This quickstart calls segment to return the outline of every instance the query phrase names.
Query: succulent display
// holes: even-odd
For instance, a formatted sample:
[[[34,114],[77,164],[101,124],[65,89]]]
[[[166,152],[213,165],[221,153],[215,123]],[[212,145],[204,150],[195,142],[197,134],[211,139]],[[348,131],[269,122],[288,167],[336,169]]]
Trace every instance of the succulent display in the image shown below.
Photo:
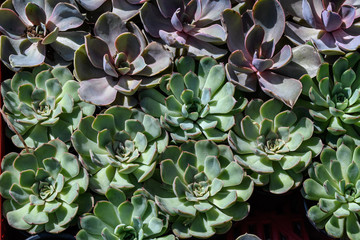
[[[309,98],[300,101],[298,106],[306,107],[314,120],[317,132],[324,133],[328,133],[328,140],[332,145],[336,145],[336,141],[339,136],[346,134],[352,136],[358,143],[360,140],[360,126],[359,122],[360,118],[360,93],[359,88],[360,84],[360,80],[359,76],[360,72],[360,54],[356,52],[349,53],[344,57],[339,58],[330,69],[329,63],[323,63],[319,69],[316,78],[312,79],[309,75],[304,75],[301,79],[303,86],[303,94]]]
[[[323,146],[321,140],[313,135],[314,126],[311,120],[305,117],[299,119],[293,111],[288,110],[284,110],[284,105],[280,102],[274,99],[270,99],[264,103],[259,99],[253,99],[248,105],[245,111],[245,117],[229,132],[228,143],[236,153],[234,159],[246,169],[256,184],[261,186],[269,184],[269,191],[276,194],[281,194],[299,186],[302,181],[302,173],[311,162],[312,158],[316,157],[321,151]]]
[[[71,72],[65,67],[50,68],[47,66],[43,65],[39,67],[34,68],[32,72],[24,71],[17,72],[12,79],[5,80],[1,85],[1,91],[4,101],[4,107],[5,113],[10,122],[22,137],[26,145],[32,148],[36,147],[53,139],[58,138],[63,141],[69,142],[72,133],[77,127],[82,117],[88,115],[93,115],[96,106],[80,101],[77,91],[80,85],[73,79]],[[18,135],[13,135],[12,138],[14,144],[19,147],[25,147]]]
[[[77,8],[72,0],[62,0],[52,1],[48,0],[40,1],[28,1],[10,0],[3,4],[0,10],[0,32],[5,35],[0,37],[0,58],[7,67],[16,71],[23,67],[33,67],[41,64],[45,62],[54,65],[69,65],[73,59],[74,53],[84,42],[84,37],[87,33],[83,31],[74,30],[83,24],[84,17]],[[51,55],[49,52],[51,48]]]
[[[286,26],[285,34],[290,40],[296,44],[302,44],[311,40],[322,53],[331,55],[336,54],[344,54],[344,51],[353,51],[357,49],[360,44],[360,32],[357,25],[359,17],[357,13],[359,10],[360,5],[358,1],[350,0],[333,1],[319,0],[293,0],[291,5],[293,10],[291,12],[295,18],[299,18],[294,21],[287,21]],[[285,9],[288,5],[284,2]],[[304,20],[300,22],[298,19]]]
[[[147,45],[146,41],[139,29],[135,24],[130,24],[130,28],[134,32],[129,32],[124,22],[114,13],[105,13],[100,16],[95,25],[94,30],[95,36],[87,35],[85,38],[85,44],[80,47],[75,53],[74,61],[75,75],[80,82],[79,96],[84,100],[99,105],[108,105],[114,102],[118,94],[118,92],[123,95],[133,95],[140,88],[156,86],[159,83],[161,76],[157,76],[171,65],[171,54],[165,50],[163,46],[158,43],[154,42]],[[126,99],[123,104],[131,105],[131,100]]]
[[[251,16],[247,11],[244,18],[234,10],[228,9],[223,12],[223,22],[227,29],[228,35],[227,43],[231,54],[226,65],[226,73],[228,79],[242,90],[249,92],[255,92],[257,88],[258,82],[262,90],[268,95],[276,98],[280,100],[290,107],[293,107],[301,93],[302,86],[298,79],[301,75],[308,73],[314,77],[316,70],[320,64],[320,57],[310,45],[304,45],[292,50],[288,44],[284,46],[276,53],[275,49],[281,47],[278,43],[284,31],[285,25],[285,15],[279,2],[275,0],[259,0],[254,4]]]
[[[309,170],[310,178],[305,180],[303,184],[303,195],[307,200],[317,201],[317,205],[311,206],[307,213],[308,217],[315,223],[318,228],[324,228],[328,234],[336,238],[348,238],[354,240],[360,238],[360,226],[359,222],[360,198],[360,147],[356,145],[350,137],[346,136],[342,141],[338,141],[338,147],[336,151],[328,147],[324,149],[320,156],[321,163],[315,161]]]
[[[3,158],[1,165],[2,173],[0,176],[0,192],[2,197],[6,199],[3,204],[3,213],[6,217],[10,226],[21,230],[25,230],[32,234],[44,231],[52,233],[57,233],[63,231],[68,227],[75,216],[87,212],[91,210],[93,203],[92,195],[86,192],[89,182],[89,178],[87,172],[80,164],[75,156],[69,153],[66,145],[58,139],[49,142],[30,152],[23,150],[20,154],[14,153],[10,153]]]
[[[246,201],[251,195],[253,190],[253,182],[245,173],[240,165],[233,161],[233,155],[231,150],[228,146],[222,145],[217,145],[211,141],[207,140],[200,141],[188,141],[180,146],[169,146],[161,156],[160,171],[161,180],[151,179],[144,183],[146,191],[155,198],[155,201],[159,208],[171,216],[172,226],[173,233],[180,238],[190,238],[191,236],[201,238],[208,238],[217,233],[225,233],[232,226],[232,220],[238,221],[247,216],[250,207]]]
[[[235,123],[235,119],[234,115],[242,110],[246,106],[247,102],[245,98],[238,96],[238,100],[234,98],[235,88],[230,82],[226,82],[224,66],[216,62],[213,58],[207,57],[201,59],[198,68],[198,75],[194,74],[195,68],[195,61],[189,57],[183,57],[177,61],[177,68],[180,73],[173,73],[165,83],[163,89],[162,93],[154,89],[147,90],[140,93],[140,105],[143,110],[153,116],[159,118],[165,129],[170,132],[172,139],[176,142],[183,142],[189,139],[201,139],[206,138],[215,141],[224,141],[227,137],[227,133]]]
[[[122,189],[130,189],[135,187],[139,181],[140,183],[151,177],[155,169],[158,154],[164,151],[168,143],[168,134],[161,128],[158,120],[137,110],[131,110],[126,107],[115,106],[108,109],[102,114],[97,115],[96,117],[90,116],[83,118],[79,125],[79,129],[75,131],[72,137],[72,142],[74,147],[80,156],[80,160],[92,176],[90,179],[90,188],[94,191],[100,194],[105,194],[107,190],[111,187]]]
[[[145,29],[152,37],[161,39],[167,45],[178,48],[185,48],[189,55],[199,57],[210,56],[215,58],[219,58],[223,56],[227,53],[226,49],[219,48],[216,44],[221,44],[225,43],[226,37],[226,33],[224,29],[219,23],[221,12],[226,9],[231,7],[230,0],[201,0],[203,1],[194,0],[190,1],[186,0],[158,0],[145,3],[141,9],[140,16]]]
[[[105,240],[112,239],[137,240],[175,240],[175,237],[157,237],[164,234],[167,230],[168,220],[166,215],[158,211],[157,207],[153,201],[147,199],[141,195],[136,195],[132,196],[131,201],[126,201],[126,195],[120,190],[110,188],[106,193],[107,201],[98,201],[95,206],[93,214],[87,214],[81,217],[80,222],[81,229],[75,239],[82,240]]]

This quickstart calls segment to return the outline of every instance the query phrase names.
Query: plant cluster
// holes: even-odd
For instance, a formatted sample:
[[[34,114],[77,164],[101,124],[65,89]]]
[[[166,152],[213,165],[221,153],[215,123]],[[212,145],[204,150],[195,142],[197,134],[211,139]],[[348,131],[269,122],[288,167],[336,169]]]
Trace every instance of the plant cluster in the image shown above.
[[[8,125],[7,134],[20,153],[8,153],[1,162],[0,194],[5,199],[2,212],[10,226],[33,234],[41,232],[59,233],[74,225],[78,225],[77,239],[168,240],[191,238],[209,238],[216,234],[225,234],[232,226],[232,222],[243,220],[250,211],[249,199],[257,187],[274,194],[284,194],[303,185],[303,197],[318,203],[308,209],[308,217],[331,236],[359,239],[360,231],[360,140],[360,54],[355,51],[360,45],[358,23],[358,1],[282,0],[78,0],[5,0],[0,9],[0,61],[15,74],[0,85],[4,104],[0,112]]]

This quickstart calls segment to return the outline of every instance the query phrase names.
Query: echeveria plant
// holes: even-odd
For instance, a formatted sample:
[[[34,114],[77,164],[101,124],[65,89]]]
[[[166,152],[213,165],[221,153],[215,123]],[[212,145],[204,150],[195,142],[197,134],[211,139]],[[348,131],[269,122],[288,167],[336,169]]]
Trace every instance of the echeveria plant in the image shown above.
[[[80,164],[78,160],[74,155],[69,153],[66,145],[57,139],[44,144],[38,148],[29,152],[23,150],[20,154],[14,153],[9,154],[4,157],[1,164],[2,172],[0,179],[0,193],[5,199],[2,210],[10,226],[21,230],[25,230],[32,234],[44,231],[52,233],[57,233],[63,231],[68,227],[75,216],[90,211],[93,205],[93,200],[91,194],[84,192],[88,189],[89,180],[88,173]]]
[[[95,117],[89,116],[82,119],[79,125],[79,129],[75,131],[72,137],[72,142],[76,150],[80,155],[80,160],[92,176],[90,180],[90,188],[94,191],[100,194],[105,194],[107,190],[111,187],[122,189],[130,189],[135,187],[138,182],[142,182],[151,177],[155,169],[158,154],[164,151],[168,143],[168,135],[160,126],[159,121],[153,117],[137,110],[131,110],[126,107],[115,106],[107,109],[104,113],[100,114]]]
[[[283,46],[280,51],[276,52],[275,49],[282,46],[278,43],[284,31],[285,25],[285,15],[281,6],[277,0],[258,0],[254,5],[250,15],[248,11],[242,16],[234,10],[228,9],[223,12],[223,22],[227,29],[228,35],[227,43],[230,51],[232,52],[226,65],[226,71],[228,79],[242,90],[249,92],[255,92],[257,88],[258,82],[262,90],[268,95],[276,98],[280,100],[290,107],[293,107],[298,98],[301,93],[302,86],[298,78],[304,74],[308,73],[314,77],[316,70],[320,64],[320,57],[311,46],[307,45],[301,46],[294,50],[288,45]]]
[[[73,59],[74,53],[84,42],[84,37],[87,33],[82,31],[72,30],[82,25],[84,21],[84,17],[77,8],[72,0],[60,0],[52,1],[48,0],[40,1],[24,1],[14,0],[5,2],[0,10],[0,32],[5,35],[0,37],[0,58],[6,66],[13,70],[18,70],[22,67],[31,67],[39,65],[45,62],[54,65],[60,64],[68,66]]]
[[[358,23],[360,4],[358,1],[354,0],[327,1],[328,0],[296,0],[291,3],[292,8],[291,12],[293,16],[299,18],[304,21],[295,20],[297,21],[287,21],[286,26],[285,35],[296,44],[303,44],[303,43],[311,40],[322,53],[331,55],[332,54],[342,54],[347,51],[353,51],[357,49],[360,44],[360,31],[357,23]],[[284,8],[291,6],[285,2],[283,4]]]
[[[128,95],[133,95],[139,88],[146,87],[153,87],[159,83],[161,76],[158,75],[170,66],[172,58],[170,53],[159,43],[153,42],[147,45],[146,40],[136,25],[130,22],[127,29],[125,22],[113,13],[104,13],[98,19],[95,24],[94,30],[95,36],[87,35],[85,38],[85,45],[83,45],[76,51],[74,59],[75,76],[80,82],[79,96],[84,100],[99,105],[108,105],[114,102],[118,94]],[[131,103],[127,102],[128,106]],[[132,30],[130,33],[128,29]]]
[[[228,50],[217,47],[215,44],[220,44],[225,43],[226,37],[226,33],[224,29],[219,23],[221,12],[226,9],[231,7],[230,0],[200,0],[158,0],[145,3],[140,12],[140,16],[146,30],[153,38],[159,38],[168,45],[173,47],[180,48],[185,47],[189,55],[199,57],[210,56],[216,58],[220,58],[226,54]]]
[[[336,238],[346,239],[348,238],[354,240],[360,238],[360,226],[359,222],[360,200],[360,147],[356,145],[350,137],[346,136],[342,141],[338,141],[337,149],[336,151],[328,147],[324,149],[320,156],[321,163],[315,161],[308,171],[310,178],[305,180],[303,184],[303,194],[306,199],[310,200],[317,201],[317,204],[313,206],[308,210],[307,215],[316,225],[320,229],[325,227],[326,232],[330,235]]]
[[[172,227],[173,233],[180,238],[188,238],[192,237],[204,238],[208,238],[217,233],[225,233],[232,226],[232,220],[238,221],[247,216],[249,209],[249,204],[245,201],[251,196],[253,189],[253,182],[245,173],[240,165],[233,160],[233,155],[231,150],[228,146],[222,145],[217,145],[211,141],[207,140],[196,141],[188,141],[180,146],[169,146],[161,156],[160,171],[161,180],[151,179],[144,183],[146,191],[155,198],[155,201],[159,208],[171,215]]]
[[[237,153],[235,160],[247,170],[249,175],[252,177],[256,185],[263,186],[269,184],[269,191],[276,194],[281,194],[299,186],[302,181],[302,173],[311,162],[312,158],[316,157],[321,151],[323,146],[321,140],[313,135],[314,126],[311,120],[305,117],[299,119],[294,112],[288,110],[284,110],[284,105],[275,99],[271,99],[264,103],[258,99],[253,99],[248,105],[245,111],[245,116],[229,133],[228,141],[233,150]]]
[[[82,117],[93,114],[96,106],[80,101],[77,91],[80,88],[78,82],[74,81],[71,72],[65,67],[50,68],[47,66],[43,65],[39,67],[34,68],[32,72],[24,71],[17,72],[12,79],[5,80],[1,85],[1,95],[3,96],[5,113],[10,122],[22,137],[28,147],[36,147],[53,139],[58,138],[63,141],[69,142],[72,133],[77,127]],[[18,135],[13,135],[12,139],[14,144],[19,147],[25,147],[20,139]]]
[[[235,123],[235,119],[234,115],[242,110],[246,106],[247,102],[245,98],[238,96],[238,100],[234,98],[235,88],[231,83],[226,81],[224,66],[216,62],[213,58],[207,57],[201,59],[198,68],[198,75],[194,74],[195,68],[195,61],[189,57],[183,57],[176,62],[178,73],[173,73],[168,81],[164,81],[163,93],[154,89],[145,90],[140,93],[141,107],[145,112],[155,117],[160,118],[162,125],[168,131],[175,142],[183,142],[189,139],[201,139],[206,138],[215,141],[224,141],[227,137],[227,133]]]
[[[175,240],[174,236],[161,237],[157,237],[162,235],[166,232],[168,225],[168,218],[166,215],[159,211],[154,201],[146,199],[143,195],[136,195],[132,196],[131,201],[127,201],[124,193],[120,190],[110,188],[106,193],[107,201],[98,201],[94,208],[93,214],[86,214],[80,218],[80,225],[81,229],[76,236],[76,239],[81,240],[110,240],[114,239],[127,240]]]
[[[309,75],[304,75],[301,79],[303,86],[303,94],[309,98],[306,100],[300,100],[299,105],[308,109],[311,116],[314,119],[317,132],[324,133],[329,132],[328,141],[336,146],[336,141],[339,136],[346,134],[352,136],[358,143],[360,140],[360,92],[359,88],[360,84],[360,54],[356,52],[348,54],[344,57],[339,58],[330,69],[329,63],[323,63],[319,69],[316,78],[312,79]]]

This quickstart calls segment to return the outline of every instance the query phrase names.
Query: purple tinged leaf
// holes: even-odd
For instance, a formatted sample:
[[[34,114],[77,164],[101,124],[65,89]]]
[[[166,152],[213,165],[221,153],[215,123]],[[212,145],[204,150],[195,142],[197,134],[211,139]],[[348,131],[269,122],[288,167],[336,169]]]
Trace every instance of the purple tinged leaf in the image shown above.
[[[250,56],[254,56],[254,54],[259,54],[260,47],[264,39],[265,33],[264,29],[262,27],[258,25],[254,25],[249,31],[246,36],[245,39],[245,44],[247,52]]]
[[[141,80],[135,79],[133,77],[126,75],[125,76],[121,76],[117,83],[114,87],[115,89],[123,94],[128,95],[132,95],[137,91],[140,86]]]
[[[165,0],[157,0],[158,6],[161,13],[165,18],[170,18],[173,16],[174,12],[180,9],[180,11],[183,11],[184,9],[184,1],[182,0],[171,0],[173,1]]]
[[[74,52],[79,49],[82,44],[84,44],[84,38],[87,33],[87,32],[74,31],[70,31],[68,32],[59,32],[55,42],[54,41],[51,45],[52,47],[64,60],[68,61],[72,61],[74,58]]]
[[[141,47],[140,42],[136,36],[134,34],[130,33],[123,33],[116,39],[115,44],[117,51],[118,52],[122,52],[126,54],[127,58],[128,61],[131,62],[138,57],[141,53]]]
[[[150,35],[156,38],[159,38],[159,31],[162,30],[166,32],[174,32],[175,30],[171,23],[170,19],[166,19],[161,13],[154,3],[146,2],[141,9],[140,14],[141,19],[145,29]]]
[[[187,53],[191,56],[196,57],[210,56],[216,59],[217,59],[223,56],[227,53],[227,50],[225,49],[220,48],[212,44],[202,41],[199,40],[193,37],[189,36],[186,43],[189,45],[189,53]]]
[[[96,22],[94,28],[94,34],[103,40],[107,45],[110,51],[111,55],[115,55],[116,51],[115,42],[118,36],[123,33],[128,31],[125,25],[125,21],[124,23],[116,14],[107,12],[101,15]]]
[[[196,21],[195,25],[198,27],[203,27],[215,21],[220,20],[221,14],[225,9],[227,9],[231,8],[231,5],[230,0],[221,0],[223,1],[215,0],[203,0],[199,1],[199,0],[197,2],[198,6],[197,7],[198,10],[194,20]]]
[[[195,18],[195,14],[197,10],[197,2],[195,1],[191,1],[186,5],[184,15],[188,17],[187,18],[186,20],[190,20]]]
[[[241,50],[237,50],[230,54],[228,62],[229,62],[229,64],[233,65],[232,67],[237,70],[246,73],[253,73],[254,71],[251,66],[247,59],[245,57],[242,51]]]
[[[355,18],[356,12],[355,8],[353,6],[343,5],[340,10],[339,13],[341,17],[344,24],[345,24],[345,28],[349,28],[353,23]]]
[[[60,28],[58,29],[61,31],[67,31],[65,30],[76,28],[82,25],[84,21],[84,17],[76,7],[70,4],[66,3],[58,3],[53,10],[52,14],[48,20],[47,25],[47,27],[54,27],[53,25]]]
[[[13,6],[15,10],[18,14],[20,18],[26,25],[31,26],[32,24],[27,17],[25,12],[26,6],[28,3],[32,3],[38,5],[40,8],[45,9],[44,6],[44,0],[18,0],[16,1],[12,1]]]
[[[316,23],[315,16],[314,17],[313,12],[309,3],[307,0],[303,0],[302,3],[302,12],[304,19],[308,24],[314,28],[316,27]]]
[[[78,91],[81,99],[87,102],[98,105],[102,105],[102,106],[111,104],[116,98],[117,92],[117,91],[113,86],[117,83],[111,78],[113,77],[103,77],[105,78],[91,79],[80,82],[80,87]]]
[[[312,27],[320,29],[324,27],[323,26],[321,19],[321,14],[324,9],[324,7],[322,1],[322,0],[317,1],[311,0],[302,0],[303,2],[303,10],[302,12],[305,20],[308,19],[304,16],[307,14],[309,15],[308,17],[314,20],[313,23],[315,25],[312,25],[308,22]],[[311,18],[310,13],[312,16]],[[308,4],[307,6],[305,5]]]
[[[148,0],[125,0],[128,2],[132,4],[141,4],[147,1]]]
[[[260,48],[261,52],[260,50],[260,56],[266,59],[268,59],[272,58],[273,55],[275,50],[275,44],[273,40],[270,41],[262,43],[261,47]]]
[[[297,45],[300,45],[312,39],[317,39],[319,34],[323,30],[317,29],[304,27],[295,23],[289,22],[290,21],[286,22],[285,34],[291,41]]]
[[[89,59],[94,66],[98,68],[103,68],[103,57],[106,53],[107,54],[111,56],[109,49],[107,45],[104,41],[97,37],[94,37],[88,34],[85,38],[85,46],[87,54],[89,58]]]
[[[26,32],[26,26],[22,21],[17,15],[15,12],[9,9],[0,9],[0,32],[14,39],[21,39],[22,37]]]
[[[138,14],[142,5],[130,3],[130,1],[124,0],[112,0],[113,5],[113,9],[112,12],[119,16],[123,21],[126,21]],[[144,1],[140,1],[138,2],[142,2]]]
[[[243,29],[243,24],[241,16],[239,13],[231,9],[226,9],[222,14],[222,22],[225,27],[226,30],[228,35],[227,39],[227,43],[228,47],[231,52],[238,50],[242,50],[243,53],[247,54],[247,52],[245,49],[245,40],[244,36],[245,36]],[[249,57],[251,56],[246,56]]]
[[[95,68],[90,61],[88,57],[86,52],[85,45],[83,45],[75,52],[74,57],[74,74],[79,81],[88,80],[88,79],[97,78],[101,78],[106,76],[106,74],[103,70],[102,68]]]
[[[258,72],[262,72],[272,67],[274,63],[271,59],[262,59],[254,58],[252,61],[252,65],[256,68]]]
[[[258,79],[256,73],[254,73],[250,74],[236,71],[231,64],[226,64],[225,68],[227,77],[227,79],[238,87],[243,91],[250,92],[255,92],[257,88],[257,83]]]
[[[153,76],[161,72],[170,66],[172,62],[172,57],[170,52],[166,51],[162,45],[156,42],[152,42],[146,47],[141,55],[143,57],[145,62],[147,66],[139,73],[139,75],[146,76]]]
[[[12,67],[9,60],[9,57],[14,54],[17,54],[17,52],[20,52],[20,48],[21,42],[25,41],[29,41],[27,39],[17,40],[6,37],[8,36],[2,35],[4,36],[0,36],[0,58],[6,67],[7,67],[13,71],[17,71],[21,69],[13,67]]]
[[[359,47],[360,43],[360,36],[351,36],[349,35],[341,29],[338,30],[333,32],[333,36],[335,39],[337,46],[346,51],[354,51]]]
[[[111,58],[108,54],[105,54],[103,58],[103,70],[109,75],[116,78],[119,76],[114,66],[113,62]]]
[[[37,5],[33,3],[28,3],[26,6],[25,11],[27,18],[31,21],[33,25],[39,25],[42,23],[46,24],[46,15],[43,9],[41,8]]]
[[[141,47],[141,51],[143,51],[147,45],[147,42],[142,32],[136,24],[132,22],[128,22],[127,26],[129,31],[130,32],[131,32],[135,35],[136,35],[139,41],[140,41]]]
[[[20,52],[16,55],[10,55],[9,60],[10,60],[10,64],[14,67],[33,67],[39,65],[43,63],[45,59],[45,46],[37,43],[32,45],[30,41],[23,41],[20,46]]]
[[[178,15],[180,15],[180,10],[181,12],[180,8],[178,9],[174,12],[174,13],[171,18],[171,23],[174,28],[178,31],[182,31],[183,29],[182,22],[180,20]]]
[[[131,72],[130,70],[129,75],[133,75],[137,74],[143,70],[146,66],[146,64],[144,58],[142,56],[138,56],[131,64]]]
[[[287,64],[291,61],[292,57],[292,51],[290,46],[289,45],[285,45],[281,50],[281,51],[276,54],[272,59],[274,63],[274,64],[271,69],[276,69],[284,67]]]
[[[322,13],[322,19],[325,29],[327,32],[331,32],[336,30],[340,28],[342,24],[342,20],[340,15],[337,13],[324,10]]]
[[[77,0],[78,3],[88,11],[93,11],[100,7],[102,4],[106,2],[106,0]],[[126,2],[125,0],[124,2]]]
[[[253,7],[253,13],[254,23],[261,26],[265,32],[264,41],[270,41],[273,39],[276,45],[279,40],[283,34],[285,27],[285,15],[280,3],[276,0],[258,0]]]
[[[294,106],[297,100],[300,95],[302,90],[302,86],[301,82],[295,79],[283,76],[269,71],[266,71],[258,74],[260,86],[265,93],[272,97],[274,97],[280,100],[284,103],[291,108]]]
[[[330,54],[332,53],[343,54],[343,53],[340,48],[336,45],[336,42],[332,34],[327,32],[323,34],[323,36],[319,39],[312,39],[312,40],[316,46],[319,51],[325,54],[330,53]]]
[[[44,45],[53,43],[56,39],[58,35],[59,31],[59,29],[57,26],[53,31],[48,34],[47,35],[46,37],[42,39],[41,43],[44,44]]]
[[[173,32],[167,32],[163,30],[160,30],[159,33],[160,38],[164,41],[167,45],[175,47],[181,47],[185,44],[186,44],[187,35],[184,33],[175,31]]]
[[[191,35],[196,38],[203,41],[208,42],[220,43],[225,41],[226,39],[226,33],[223,27],[218,24],[215,24],[208,27],[198,28],[193,29],[191,32],[190,32],[187,34]]]

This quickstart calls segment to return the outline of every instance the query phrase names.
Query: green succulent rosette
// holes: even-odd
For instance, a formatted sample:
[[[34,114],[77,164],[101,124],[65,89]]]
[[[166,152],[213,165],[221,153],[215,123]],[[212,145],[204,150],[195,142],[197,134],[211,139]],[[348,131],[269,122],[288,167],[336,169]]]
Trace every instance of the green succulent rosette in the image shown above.
[[[132,196],[131,201],[127,201],[125,195],[121,190],[110,188],[105,195],[108,200],[97,202],[94,208],[93,214],[85,214],[80,219],[80,225],[81,229],[76,236],[76,239],[81,240],[137,240],[175,240],[174,236],[158,237],[164,234],[168,227],[168,216],[159,211],[154,201],[150,200],[139,194]]]
[[[233,220],[238,221],[246,217],[249,211],[250,206],[247,202],[253,191],[254,184],[250,177],[247,176],[240,165],[233,160],[233,154],[230,148],[225,145],[217,145],[213,142],[208,140],[202,140],[197,142],[193,141],[188,141],[180,146],[169,146],[161,156],[160,171],[159,175],[152,178],[145,182],[144,188],[148,194],[154,198],[157,205],[165,212],[171,216],[172,226],[172,230],[175,235],[180,238],[188,238],[193,237],[204,238],[208,238],[212,236],[216,233],[224,233],[231,228]]]
[[[237,125],[229,132],[228,142],[231,147],[237,154],[234,159],[246,169],[248,173],[253,179],[256,185],[261,186],[269,184],[269,191],[276,194],[281,194],[299,186],[302,181],[302,173],[311,162],[311,160],[321,152],[323,144],[318,137],[313,137],[314,126],[311,120],[305,117],[299,119],[293,111],[288,110],[284,110],[284,106],[279,100],[271,99],[264,103],[261,99],[255,99],[250,102],[245,110],[245,117],[241,119]]]
[[[114,106],[109,108],[103,113],[96,116],[89,116],[82,119],[79,125],[79,129],[75,131],[72,137],[72,142],[74,147],[79,154],[81,161],[91,175],[90,182],[90,188],[97,193],[104,194],[111,187],[122,189],[130,189],[151,177],[155,169],[158,154],[164,151],[168,143],[168,134],[162,129],[158,120],[151,116],[137,110],[118,106]]]
[[[311,116],[314,120],[316,133],[327,133],[327,140],[332,146],[336,146],[336,141],[338,137],[346,134],[354,138],[359,145],[360,141],[360,65],[360,54],[356,52],[352,52],[338,59],[330,68],[328,63],[323,63],[319,69],[316,78],[312,79],[306,74],[300,79],[303,85],[302,93],[307,99],[304,98],[299,101],[298,106],[302,106],[308,109]]]
[[[4,157],[1,164],[2,172],[0,176],[0,191],[1,195],[5,200],[3,203],[3,213],[7,220],[10,226],[21,230],[25,230],[32,234],[44,231],[52,233],[58,233],[65,230],[76,216],[84,213],[90,211],[93,205],[93,199],[90,193],[86,192],[89,182],[88,174],[74,155],[69,153],[66,144],[57,139],[44,144],[28,153],[23,150],[20,154],[14,153],[10,153]]]
[[[359,220],[360,204],[360,146],[356,145],[351,137],[346,136],[338,142],[336,151],[328,147],[323,150],[320,156],[320,162],[314,162],[308,172],[310,178],[306,179],[303,184],[303,196],[309,200],[317,201],[317,204],[313,206],[308,210],[307,215],[316,225],[320,229],[325,228],[326,232],[335,238],[348,239],[356,240],[360,238],[360,224]]]
[[[145,112],[155,117],[160,119],[162,126],[170,133],[172,140],[178,143],[186,141],[190,139],[207,139],[219,142],[226,140],[228,132],[235,123],[235,119],[234,114],[242,111],[245,107],[247,103],[246,99],[240,96],[234,97],[235,93],[235,88],[233,84],[226,81],[224,66],[216,62],[213,58],[205,57],[200,60],[198,67],[197,76],[195,73],[195,61],[189,57],[181,57],[176,63],[178,73],[175,73],[162,82],[162,92],[154,89],[146,90],[140,93],[141,107]]]
[[[92,115],[95,109],[95,106],[81,101],[78,95],[79,83],[73,80],[73,76],[67,68],[63,67],[51,68],[43,64],[42,66],[34,68],[32,72],[22,71],[15,74],[12,79],[5,80],[1,85],[1,93],[3,97],[4,106],[4,110],[10,122],[22,137],[28,147],[34,148],[53,139],[58,138],[66,143],[70,141],[71,134],[77,127],[80,121],[83,116]],[[12,135],[12,141],[18,147],[25,147],[17,135]]]

